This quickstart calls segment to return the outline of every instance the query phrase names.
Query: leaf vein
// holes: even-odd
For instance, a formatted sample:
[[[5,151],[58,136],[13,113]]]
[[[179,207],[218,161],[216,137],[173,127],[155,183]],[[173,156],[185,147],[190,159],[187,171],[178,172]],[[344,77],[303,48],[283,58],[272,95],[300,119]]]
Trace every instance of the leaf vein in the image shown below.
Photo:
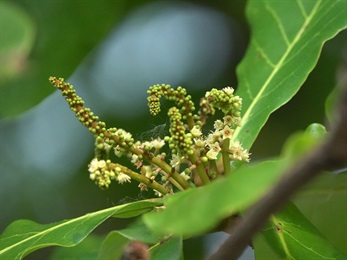
[[[314,18],[320,5],[322,1],[317,1],[312,11],[298,31],[292,42],[290,44],[286,50],[283,54],[281,58],[274,68],[274,69],[269,75],[261,87],[254,99],[254,102],[252,102],[246,111],[243,117],[242,122],[246,122],[249,118],[251,114],[253,111],[254,107],[257,103],[256,101],[261,99],[261,98],[273,79],[286,61],[287,58],[289,54],[295,46],[299,41],[301,36],[305,30],[306,29],[306,25]],[[235,133],[232,138],[232,142],[233,141],[239,138],[238,135],[240,134],[242,127],[238,127],[235,131]]]
[[[307,13],[302,3],[302,1],[298,0],[297,1],[297,3],[302,14],[305,19],[307,19]]]
[[[265,6],[266,8],[270,13],[276,22],[275,24],[277,24],[281,35],[284,41],[288,48],[290,46],[290,42],[289,40],[286,32],[282,22],[281,20],[275,11],[267,4]]]
[[[270,67],[275,68],[276,65],[274,64],[266,54],[262,48],[260,46],[258,42],[254,39],[252,42],[256,48],[259,52],[260,55],[261,53],[261,56]]]

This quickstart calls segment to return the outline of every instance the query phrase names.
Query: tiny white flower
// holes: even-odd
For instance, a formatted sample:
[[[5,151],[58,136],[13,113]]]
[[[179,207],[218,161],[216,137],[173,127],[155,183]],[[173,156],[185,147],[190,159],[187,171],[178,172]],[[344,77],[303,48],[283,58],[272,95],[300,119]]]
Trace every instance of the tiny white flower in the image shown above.
[[[205,145],[205,141],[201,138],[194,138],[195,145],[198,147],[204,147]]]
[[[233,125],[237,126],[241,126],[241,117],[233,117],[232,121]]]
[[[247,152],[247,149],[244,149],[241,145],[239,141],[236,141],[231,143],[230,148],[229,150],[232,156],[232,159],[237,160],[249,162],[250,160],[249,155],[250,157],[250,153]]]
[[[219,130],[223,128],[224,126],[223,122],[220,120],[216,120],[214,124],[214,129]]]
[[[90,177],[91,180],[95,180],[96,175],[93,173],[91,173],[89,177]]]
[[[232,129],[227,125],[226,124],[222,131],[221,132],[223,137],[223,139],[230,138],[231,138],[234,130]]]
[[[231,126],[233,122],[233,118],[229,115],[227,115],[223,117],[224,123],[225,124]]]
[[[151,142],[154,148],[159,150],[160,149],[165,145],[165,141],[158,137],[157,139],[153,140],[151,141],[153,142]]]
[[[148,141],[143,142],[143,145],[141,146],[145,147],[143,148],[149,151],[150,150],[153,148],[153,143]]]
[[[162,194],[158,191],[154,189],[155,195],[159,197],[162,197]]]
[[[106,161],[105,160],[101,160],[99,161],[98,162],[98,168],[101,169],[106,168]]]
[[[90,162],[89,166],[88,170],[90,170],[88,171],[92,173],[95,172],[98,168],[98,162],[97,158],[95,158]]]
[[[193,136],[194,137],[198,137],[202,135],[202,133],[198,126],[194,126],[191,130],[192,131],[190,131]]]
[[[126,140],[131,138],[132,137],[131,133],[127,132],[124,130],[122,130],[123,138]]]
[[[231,87],[226,87],[222,89],[224,90],[223,91],[230,96],[234,93],[234,89]]]
[[[131,180],[130,176],[127,175],[123,173],[119,173],[117,177],[117,179],[118,183],[122,184],[126,182],[129,182],[130,184]]]
[[[137,186],[140,188],[140,191],[147,191],[148,189],[147,185],[143,184],[145,183],[141,183]]]
[[[136,164],[138,161],[138,155],[134,154],[132,154],[131,161],[131,163]]]
[[[248,153],[246,149],[244,149],[241,154],[242,160],[246,162],[249,162],[250,160],[249,155],[250,157],[250,153]]]
[[[176,167],[181,163],[181,158],[176,154],[172,154],[172,158],[170,162],[171,167],[175,168]]]
[[[221,149],[218,142],[213,143],[215,144],[210,144],[209,146],[210,150],[214,150],[213,151],[218,153],[219,151],[220,153]]]
[[[230,146],[230,148],[232,151],[242,149],[242,147],[239,141],[238,140],[233,142],[232,142]]]
[[[210,150],[206,153],[206,157],[210,160],[216,160],[218,155],[218,152],[212,151],[214,150]]]
[[[191,177],[184,172],[183,172],[180,174],[186,181],[190,179]]]
[[[206,154],[206,157],[211,160],[216,160],[218,155],[221,150],[220,146],[219,146],[218,142],[213,143],[215,144],[210,144],[208,145],[210,149]]]
[[[206,139],[206,145],[208,146],[212,145],[220,138],[221,134],[220,130],[214,130],[216,131],[212,132],[209,134],[208,135]]]
[[[235,159],[238,160],[242,161],[241,150],[237,150],[235,151],[234,151],[233,155],[234,161]]]

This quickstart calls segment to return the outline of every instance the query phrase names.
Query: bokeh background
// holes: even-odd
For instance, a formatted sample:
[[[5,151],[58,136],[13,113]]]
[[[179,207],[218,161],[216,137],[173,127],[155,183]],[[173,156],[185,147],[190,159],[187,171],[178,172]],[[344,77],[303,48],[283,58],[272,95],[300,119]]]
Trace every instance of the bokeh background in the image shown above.
[[[88,106],[108,124],[131,131],[135,137],[142,140],[149,139],[157,134],[164,135],[168,128],[165,110],[156,118],[150,117],[146,105],[146,90],[151,85],[164,82],[173,86],[181,85],[198,98],[211,87],[237,86],[236,69],[247,47],[251,32],[245,17],[246,1],[202,0],[191,1],[109,0],[48,0],[2,0],[0,4],[0,118],[0,233],[13,220],[26,218],[42,223],[48,223],[74,217],[107,207],[153,196],[151,192],[139,192],[136,183],[121,185],[114,184],[107,190],[101,190],[88,179],[87,164],[93,156],[93,136],[79,124],[61,96],[48,82],[48,76],[63,77],[73,84]],[[278,155],[285,140],[291,133],[305,129],[311,123],[316,122],[328,125],[325,115],[325,100],[337,84],[337,75],[343,59],[343,47],[346,42],[346,31],[325,44],[317,66],[297,95],[286,105],[273,114],[251,150],[253,161]],[[185,242],[187,259],[202,259],[206,249],[202,238],[193,238]],[[126,220],[110,220],[97,230],[100,234],[106,230],[121,228],[127,224]],[[47,249],[27,257],[34,259],[53,250]]]

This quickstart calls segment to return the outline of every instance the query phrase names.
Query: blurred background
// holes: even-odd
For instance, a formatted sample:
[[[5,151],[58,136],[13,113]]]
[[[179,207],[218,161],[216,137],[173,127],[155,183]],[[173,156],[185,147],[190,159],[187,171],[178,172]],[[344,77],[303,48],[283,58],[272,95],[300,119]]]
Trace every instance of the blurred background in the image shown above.
[[[86,103],[109,127],[114,126],[131,131],[136,138],[144,140],[168,130],[165,110],[155,118],[149,116],[146,101],[146,90],[150,85],[161,83],[184,87],[198,99],[208,89],[229,86],[237,88],[236,67],[245,52],[250,35],[245,15],[245,1],[204,0],[186,1],[116,0],[73,0],[33,0],[2,0],[0,4],[0,118],[0,233],[13,220],[26,218],[42,223],[48,223],[78,216],[93,211],[123,203],[153,197],[153,192],[139,192],[136,183],[121,185],[115,183],[107,190],[100,190],[88,177],[87,165],[93,157],[93,136],[77,121],[60,94],[48,82],[49,76],[63,77],[74,86]],[[345,31],[326,44],[317,66],[293,100],[273,114],[251,150],[253,161],[278,155],[285,140],[292,132],[305,129],[312,122],[326,123],[324,102],[336,85],[336,74],[342,61],[342,49],[347,37]],[[187,259],[204,259],[204,241],[198,237],[186,241]],[[124,227],[126,220],[110,220],[103,227],[108,230]],[[32,259],[43,253],[36,253]],[[193,253],[195,258],[188,258]]]

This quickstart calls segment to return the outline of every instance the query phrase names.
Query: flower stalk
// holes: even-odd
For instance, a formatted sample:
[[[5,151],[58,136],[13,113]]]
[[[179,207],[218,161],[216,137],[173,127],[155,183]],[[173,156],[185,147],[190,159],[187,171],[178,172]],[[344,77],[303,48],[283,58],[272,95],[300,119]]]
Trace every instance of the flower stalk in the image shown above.
[[[155,116],[160,112],[160,99],[164,98],[175,103],[168,111],[170,122],[169,135],[163,139],[156,137],[149,141],[135,141],[131,133],[119,128],[107,128],[105,123],[99,120],[98,116],[94,115],[90,108],[85,107],[82,98],[77,95],[72,85],[65,82],[63,78],[49,77],[50,81],[62,94],[80,122],[95,136],[95,156],[89,165],[90,179],[102,188],[108,188],[113,180],[121,184],[134,180],[140,182],[139,189],[144,190],[150,188],[159,196],[173,194],[175,189],[182,191],[197,186],[209,184],[212,180],[223,174],[228,174],[232,171],[230,165],[232,160],[249,161],[249,154],[238,141],[230,142],[234,129],[241,124],[240,110],[242,105],[242,99],[233,95],[233,89],[228,87],[221,90],[211,89],[200,102],[200,109],[196,112],[195,106],[185,88],[179,87],[176,90],[165,84],[151,86],[148,91],[148,105],[151,114]],[[221,110],[224,114],[223,120],[215,120],[214,130],[205,137],[202,132],[202,126],[206,124],[207,119],[215,114],[215,109]],[[112,150],[117,157],[128,156],[137,171],[111,161],[110,156]],[[169,146],[172,159],[168,160],[167,155],[160,149],[167,144]],[[218,169],[217,164],[221,154],[222,160],[222,170]]]

